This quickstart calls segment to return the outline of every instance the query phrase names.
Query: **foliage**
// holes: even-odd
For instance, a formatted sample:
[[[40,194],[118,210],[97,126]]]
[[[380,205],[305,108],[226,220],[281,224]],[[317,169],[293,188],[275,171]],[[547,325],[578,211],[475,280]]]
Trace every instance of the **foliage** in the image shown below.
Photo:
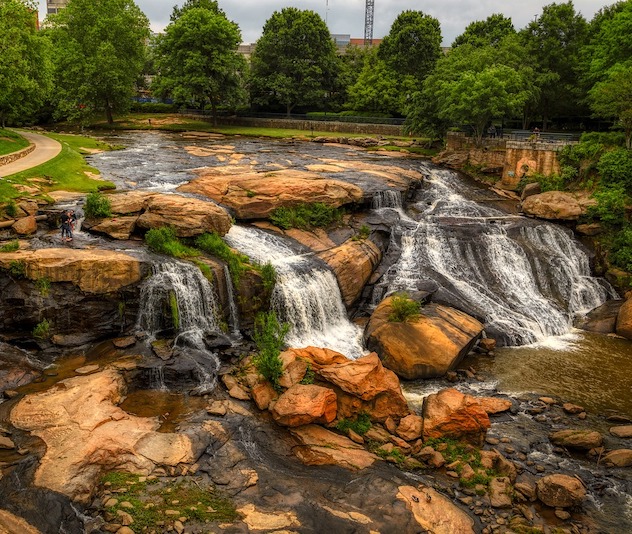
[[[212,521],[231,522],[237,518],[235,507],[229,499],[217,491],[215,487],[206,483],[200,483],[195,479],[154,479],[145,477],[141,483],[139,476],[120,472],[111,472],[101,479],[101,483],[110,487],[115,491],[117,503],[105,510],[115,516],[118,511],[124,511],[132,516],[134,529],[138,532],[158,529],[162,530],[165,525],[165,512],[174,508],[174,501],[178,503],[177,508],[189,522],[199,522],[204,524]],[[131,507],[122,505],[127,502]]]
[[[149,21],[133,0],[73,0],[66,7],[47,19],[52,26],[49,32],[53,45],[54,53],[55,90],[54,95],[58,116],[85,122],[92,114],[105,111],[109,125],[113,123],[113,114],[129,109],[130,99],[135,90],[135,83],[143,69],[145,56],[145,41],[149,36]]]
[[[18,151],[29,146],[29,142],[24,137],[13,131],[0,128],[0,156],[3,155]]]
[[[355,241],[359,241],[367,239],[370,235],[371,231],[370,227],[366,225],[362,225],[362,226],[356,235],[354,235],[352,239]]]
[[[323,203],[311,203],[309,204],[301,204],[294,207],[280,207],[275,209],[271,214],[270,219],[273,224],[287,230],[291,228],[308,229],[322,227],[326,227],[334,223],[338,223],[342,218],[343,210],[333,207]]]
[[[575,167],[571,166],[563,166],[561,174],[554,173],[547,175],[535,172],[527,177],[528,183],[537,182],[540,184],[542,192],[564,190],[577,176],[577,171]]]
[[[178,331],[180,326],[180,318],[177,297],[174,291],[169,291],[169,304],[170,312],[172,320],[172,323],[174,330]]]
[[[485,21],[476,21],[469,24],[465,29],[464,33],[458,36],[452,44],[452,49],[465,44],[471,45],[475,47],[488,46],[498,46],[504,39],[508,35],[515,34],[515,30],[512,22],[510,18],[506,18],[503,14],[498,13],[490,15]]]
[[[19,240],[15,239],[5,244],[0,247],[0,252],[14,252],[18,250],[20,246],[19,244]]]
[[[50,56],[48,42],[38,30],[34,14],[37,10],[37,4],[29,0],[1,0],[0,5],[0,127],[4,128],[7,122],[23,122],[36,112],[43,103],[51,87],[51,75]]]
[[[273,13],[264,25],[262,36],[257,42],[251,60],[250,88],[252,101],[257,104],[268,105],[283,105],[289,116],[294,106],[319,104],[323,101],[323,97],[335,85],[334,78],[339,65],[334,43],[326,24],[316,12],[288,7]]]
[[[260,272],[262,278],[264,290],[271,293],[275,286],[277,273],[273,265],[269,262],[268,262],[260,266],[255,266]]]
[[[134,112],[152,114],[173,113],[177,111],[177,105],[173,104],[148,102],[133,102],[130,107],[130,111]]]
[[[17,206],[16,202],[12,199],[7,202],[8,203],[4,206],[4,210],[6,214],[6,215],[12,218],[15,218],[17,214]]]
[[[398,293],[393,295],[391,302],[391,308],[392,310],[388,317],[389,322],[405,322],[414,320],[418,318],[420,314],[420,304],[412,299],[405,293]]]
[[[597,202],[596,206],[590,206],[588,209],[588,214],[599,219],[604,224],[610,226],[621,226],[625,221],[626,205],[630,200],[625,190],[624,185],[620,183],[601,188],[592,195]]]
[[[26,262],[23,260],[12,260],[9,264],[9,269],[8,267],[9,272],[13,277],[18,278],[26,278]]]
[[[175,228],[164,226],[162,227],[150,229],[145,235],[145,241],[148,247],[155,252],[171,256],[178,258],[191,257],[198,255],[196,250],[183,244],[176,235]]]
[[[628,194],[632,195],[632,151],[622,148],[609,151],[602,155],[597,166],[600,175],[602,184],[607,186],[616,185],[621,185]]]
[[[282,362],[279,356],[284,346],[284,341],[289,329],[289,324],[280,324],[274,312],[265,313],[261,312],[256,317],[253,337],[259,351],[253,360],[255,366],[260,374],[269,381],[276,390],[280,390],[279,380],[283,371],[282,366]]]
[[[98,191],[97,192],[93,192],[87,195],[84,206],[84,211],[87,218],[103,218],[112,216],[111,203],[107,197]]]
[[[214,276],[212,271],[209,265],[198,259],[195,258],[191,260],[198,266],[198,267],[204,276],[209,282],[209,283],[213,284]]]
[[[372,425],[369,414],[365,412],[360,412],[356,418],[352,420],[345,418],[342,419],[337,422],[336,427],[339,431],[345,433],[349,430],[353,430],[355,432],[360,435],[364,435],[370,429]]]
[[[609,259],[612,263],[614,265],[632,274],[632,226],[628,223],[623,229],[615,234],[611,242]]]
[[[632,149],[632,65],[625,67],[613,68],[609,73],[606,79],[595,84],[589,92],[589,97],[592,110],[597,116],[605,118],[614,118],[616,127],[622,128],[625,134],[625,140],[628,150]]]
[[[206,233],[197,237],[195,241],[195,246],[201,250],[218,258],[227,264],[232,279],[234,284],[238,285],[242,276],[250,266],[248,257],[235,251],[229,247],[219,235],[215,233]]]
[[[46,318],[36,325],[32,333],[35,338],[44,340],[49,338],[51,333],[50,332],[51,327],[50,323]]]
[[[246,100],[243,78],[247,67],[244,57],[236,51],[241,39],[241,35],[238,25],[228,19],[215,1],[206,0],[186,3],[182,8],[175,7],[169,24],[162,35],[157,38],[154,56],[157,67],[157,75],[152,86],[156,95],[169,96],[177,103],[197,108],[203,108],[208,104],[211,108],[215,125],[218,105],[238,106]]]
[[[563,168],[568,167],[573,167],[576,171],[577,178],[578,182],[584,184],[588,188],[597,172],[597,165],[602,155],[608,150],[614,147],[624,146],[625,141],[623,133],[619,132],[589,132],[582,135],[578,144],[565,146],[559,154],[560,163]]]
[[[49,294],[51,286],[51,280],[46,277],[39,277],[35,282],[35,284],[42,297],[47,297]]]
[[[306,385],[313,384],[315,379],[315,373],[312,366],[311,362],[308,362],[305,374],[301,380],[300,383]]]

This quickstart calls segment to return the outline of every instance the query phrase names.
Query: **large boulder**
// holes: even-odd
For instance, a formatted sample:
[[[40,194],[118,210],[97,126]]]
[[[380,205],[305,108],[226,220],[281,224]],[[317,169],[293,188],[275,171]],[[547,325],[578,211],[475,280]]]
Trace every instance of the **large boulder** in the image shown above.
[[[599,307],[592,310],[585,316],[577,321],[575,327],[588,331],[603,334],[607,334],[614,333],[616,329],[616,323],[619,312],[624,301],[620,300],[609,300]]]
[[[379,248],[368,239],[356,241],[349,240],[339,246],[320,253],[319,256],[330,266],[337,278],[343,300],[346,306],[350,306],[360,295],[365,285],[382,258],[382,254]]]
[[[549,436],[550,441],[554,444],[562,447],[587,451],[594,448],[600,447],[603,443],[603,437],[599,432],[579,429],[568,429],[564,430],[560,430],[552,433]]]
[[[378,353],[385,366],[403,378],[410,379],[439,377],[455,367],[470,350],[483,331],[483,324],[463,312],[437,304],[430,304],[423,307],[418,318],[405,322],[391,322],[388,317],[392,312],[392,297],[387,297],[376,309],[372,315],[365,331],[365,339],[369,349]]]
[[[632,449],[619,449],[608,452],[603,458],[602,461],[606,466],[615,467],[628,467],[632,466]]]
[[[468,442],[481,447],[487,431],[491,425],[488,415],[479,401],[475,397],[464,394],[454,389],[446,389],[434,394],[428,395],[424,400],[422,409],[423,425],[423,439],[436,438],[450,438]]]
[[[270,172],[242,172],[235,174],[226,174],[220,169],[205,169],[203,175],[187,184],[180,186],[177,190],[203,195],[234,210],[236,218],[241,220],[266,219],[278,207],[291,207],[305,203],[322,203],[332,207],[337,207],[361,201],[363,195],[361,189],[355,185],[337,180],[321,178],[319,174],[305,171],[285,170]]]
[[[586,489],[584,485],[578,478],[561,474],[552,474],[543,477],[536,482],[537,496],[539,500],[548,506],[558,508],[572,507],[581,504],[586,495]]]
[[[10,422],[16,427],[42,439],[46,448],[35,474],[34,484],[61,493],[81,502],[89,501],[102,473],[118,468],[140,474],[149,474],[158,465],[174,466],[180,463],[193,463],[208,445],[201,439],[202,433],[189,435],[181,434],[157,433],[160,423],[157,418],[138,417],[128,414],[116,405],[122,401],[125,390],[124,380],[118,371],[110,369],[61,381],[56,387],[25,397],[11,410]]]
[[[544,219],[553,220],[578,220],[581,216],[586,214],[588,207],[596,203],[595,199],[590,199],[589,194],[572,193],[557,191],[550,191],[530,196],[523,201],[522,206],[522,210],[525,214]]]
[[[626,338],[632,340],[632,297],[626,300],[621,307],[617,316],[616,323],[616,333],[621,336]]]
[[[19,235],[29,235],[35,233],[37,230],[37,222],[34,216],[30,214],[30,216],[20,218],[13,224],[12,229]]]
[[[296,384],[283,393],[270,409],[272,415],[276,422],[284,426],[295,427],[312,423],[330,423],[336,418],[337,408],[337,401],[336,394],[331,389],[315,385]]]
[[[304,348],[291,348],[286,351],[292,354],[298,359],[302,359],[310,363],[315,370],[337,363],[343,363],[349,361],[347,357],[337,352],[327,348],[313,347],[309,346]]]

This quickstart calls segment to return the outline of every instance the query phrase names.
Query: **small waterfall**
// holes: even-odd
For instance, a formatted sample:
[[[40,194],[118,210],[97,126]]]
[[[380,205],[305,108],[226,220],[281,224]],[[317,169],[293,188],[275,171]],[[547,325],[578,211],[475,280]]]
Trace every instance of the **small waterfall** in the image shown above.
[[[164,368],[161,364],[160,366],[153,367],[149,369],[149,381],[148,388],[163,391],[168,391],[164,381]]]
[[[231,275],[227,265],[224,265],[224,269],[225,282],[227,290],[227,295],[229,314],[229,323],[231,334],[234,338],[241,339],[239,316],[234,294],[234,288]]]
[[[572,328],[573,319],[600,305],[608,298],[614,297],[615,293],[606,281],[591,276],[588,256],[569,232],[557,226],[507,214],[465,198],[456,192],[465,188],[450,171],[430,170],[432,177],[426,185],[423,199],[414,206],[421,214],[416,226],[403,232],[401,242],[402,252],[398,262],[389,269],[377,289],[383,293],[421,290],[432,281],[441,287],[438,296],[482,319],[489,333],[509,345],[529,344],[566,333]]]
[[[228,244],[253,259],[262,263],[271,262],[277,273],[277,279],[272,298],[272,305],[280,321],[290,324],[290,330],[286,339],[288,345],[296,348],[311,346],[330,348],[343,354],[350,358],[356,358],[365,353],[362,344],[360,328],[349,321],[335,276],[325,265],[314,260],[308,255],[301,255],[292,250],[281,238],[257,229],[241,227],[234,225],[225,237]]]
[[[398,191],[390,190],[382,190],[374,193],[372,199],[372,208],[375,209],[389,208],[400,209],[402,208],[402,193]]]

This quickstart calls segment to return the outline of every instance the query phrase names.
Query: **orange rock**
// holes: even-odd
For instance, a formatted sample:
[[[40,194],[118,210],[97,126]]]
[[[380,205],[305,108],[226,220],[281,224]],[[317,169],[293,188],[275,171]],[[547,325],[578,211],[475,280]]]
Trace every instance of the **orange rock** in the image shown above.
[[[337,408],[336,394],[331,389],[319,386],[296,384],[282,394],[271,409],[271,413],[276,422],[284,426],[295,427],[312,423],[330,423],[336,418]]]
[[[416,415],[411,414],[401,419],[396,431],[397,435],[407,441],[412,441],[421,437],[422,433],[423,421],[421,417]]]
[[[446,437],[459,440],[463,440],[478,446],[482,445],[487,430],[491,426],[489,417],[476,397],[464,394],[454,389],[445,389],[436,394],[431,394],[425,398],[422,409],[423,425],[423,439]]]
[[[295,354],[290,351],[281,352],[280,358],[283,364],[283,373],[279,381],[280,386],[284,388],[289,388],[294,385],[299,383],[304,377],[308,367],[308,363],[303,359],[297,358]]]
[[[478,399],[482,406],[485,411],[489,414],[495,414],[504,412],[510,409],[512,405],[511,401],[507,399],[503,399],[495,397],[479,397]]]
[[[586,495],[586,488],[578,478],[561,474],[554,474],[545,476],[538,480],[536,484],[537,496],[546,506],[563,508],[575,506],[581,504]]]
[[[272,386],[272,385],[267,382],[263,382],[256,385],[251,389],[251,395],[257,406],[260,410],[264,410],[268,408],[271,402],[279,396]]]
[[[29,235],[35,233],[37,230],[37,223],[34,216],[30,215],[32,216],[23,217],[19,219],[12,225],[12,229],[19,235]]]
[[[311,347],[301,348],[301,349],[292,348],[285,351],[292,353],[298,358],[303,359],[311,363],[313,368],[317,370],[325,366],[335,363],[339,363],[349,361],[347,357],[337,352],[327,348]]]
[[[621,307],[617,316],[616,325],[616,333],[624,338],[632,340],[632,298],[628,298]]]

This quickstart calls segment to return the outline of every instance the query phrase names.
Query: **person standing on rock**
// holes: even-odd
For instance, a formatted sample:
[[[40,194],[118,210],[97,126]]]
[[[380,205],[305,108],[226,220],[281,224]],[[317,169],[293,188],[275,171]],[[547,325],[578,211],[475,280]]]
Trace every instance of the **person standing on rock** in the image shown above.
[[[61,217],[61,235],[62,241],[72,241],[71,216],[71,211],[63,211]]]

